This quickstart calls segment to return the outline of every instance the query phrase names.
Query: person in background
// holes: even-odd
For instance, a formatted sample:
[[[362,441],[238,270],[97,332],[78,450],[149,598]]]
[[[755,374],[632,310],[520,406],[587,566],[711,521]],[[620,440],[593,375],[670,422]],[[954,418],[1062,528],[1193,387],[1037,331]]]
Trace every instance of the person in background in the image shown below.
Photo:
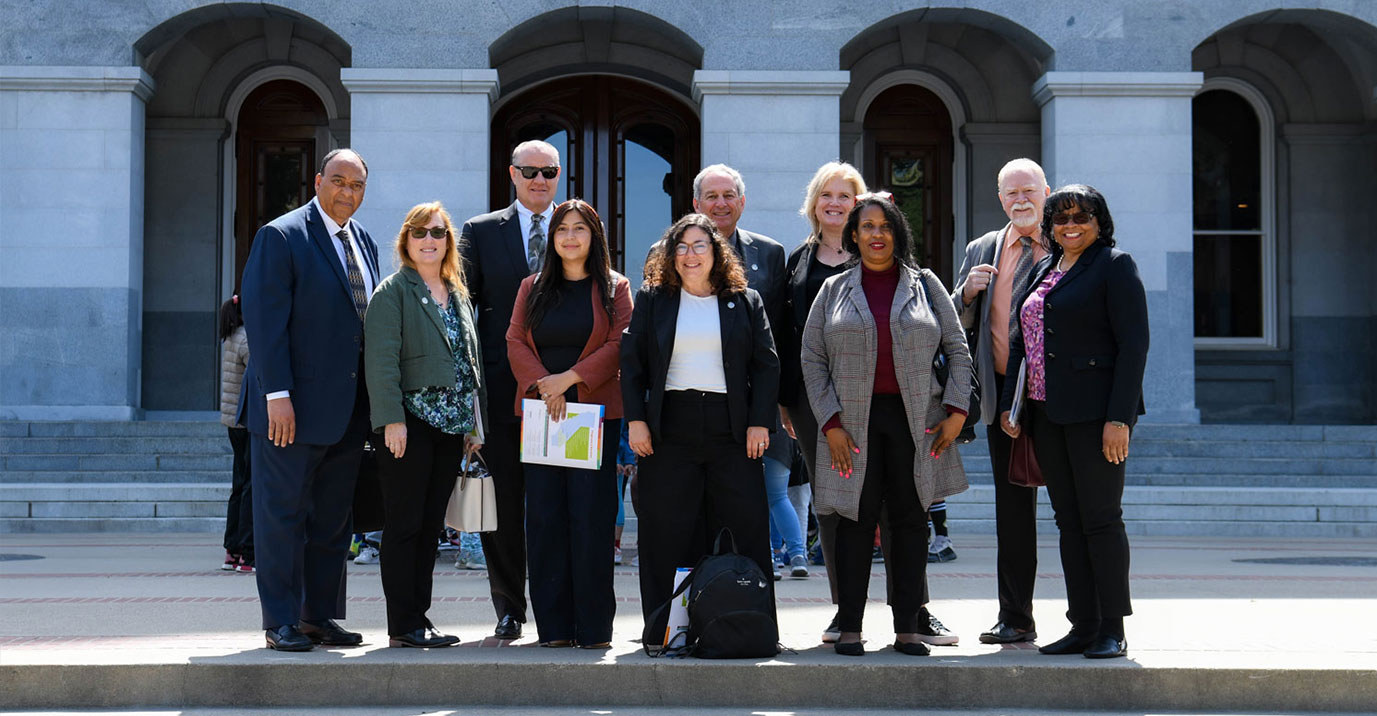
[[[603,405],[601,467],[586,469],[531,463],[524,464],[526,491],[526,534],[531,602],[542,647],[608,648],[615,608],[612,565],[607,560],[607,545],[614,540],[616,479],[615,458],[621,431],[622,404],[619,367],[621,339],[633,313],[628,279],[611,269],[610,254],[601,219],[592,206],[579,199],[571,199],[554,208],[540,272],[521,281],[506,338],[508,357],[517,386],[514,410],[520,415],[524,398],[543,400],[552,420],[564,419],[568,402]]]
[[[970,391],[971,364],[961,326],[944,287],[932,272],[915,268],[911,256],[912,238],[905,216],[889,199],[871,195],[859,197],[842,233],[846,249],[860,258],[856,265],[824,282],[812,307],[803,333],[801,367],[814,415],[824,416],[816,452],[829,454],[828,467],[815,466],[815,498],[818,515],[838,514],[835,546],[840,637],[833,647],[839,655],[862,656],[861,627],[867,597],[873,541],[881,512],[886,513],[891,545],[885,555],[887,571],[894,573],[889,601],[893,614],[896,652],[915,656],[929,653],[920,630],[920,609],[926,602],[926,511],[935,501],[967,489],[964,471],[953,442],[962,429]],[[940,347],[950,367],[945,386],[937,381],[931,364]]]
[[[947,526],[947,505],[944,499],[933,503],[929,510],[929,527],[931,534],[928,549],[928,562],[933,563],[954,561],[958,557],[952,545]]]
[[[617,467],[618,485],[616,526],[614,533],[614,565],[623,565],[622,539],[624,531],[626,512],[625,508],[626,490],[627,484],[635,478],[636,470],[636,457],[629,445],[626,425],[623,420],[617,455]]]
[[[249,447],[249,432],[238,421],[239,406],[243,377],[249,357],[248,344],[239,303],[239,296],[235,295],[222,304],[219,313],[219,332],[222,343],[221,378],[221,423],[226,426],[233,453],[231,494],[228,499],[226,525],[223,539],[225,555],[221,570],[252,573],[254,563],[253,520]]]
[[[459,638],[437,631],[426,614],[431,605],[437,536],[443,533],[445,512],[463,459],[482,446],[474,428],[484,423],[485,388],[476,329],[451,218],[439,201],[416,205],[408,212],[393,245],[400,269],[380,283],[370,303],[365,326],[366,379],[371,401],[371,417],[384,505],[386,535],[381,546],[381,574],[386,606],[390,647],[445,647],[457,643]]]
[[[1026,416],[1017,426],[1008,421],[1018,382],[1007,381],[999,403],[1001,428],[1013,439],[1028,426],[1058,527],[1071,630],[1066,636],[1039,649],[1044,654],[1082,654],[1088,658],[1113,658],[1127,655],[1124,618],[1132,613],[1129,584],[1130,549],[1122,516],[1122,496],[1132,427],[1143,413],[1142,382],[1149,345],[1149,326],[1144,286],[1132,256],[1116,248],[1114,224],[1104,197],[1090,185],[1070,185],[1052,192],[1044,205],[1042,231],[1054,239],[1052,250],[1033,270],[1033,278],[1018,302],[1020,318],[1010,336],[1006,375],[1026,362]]]

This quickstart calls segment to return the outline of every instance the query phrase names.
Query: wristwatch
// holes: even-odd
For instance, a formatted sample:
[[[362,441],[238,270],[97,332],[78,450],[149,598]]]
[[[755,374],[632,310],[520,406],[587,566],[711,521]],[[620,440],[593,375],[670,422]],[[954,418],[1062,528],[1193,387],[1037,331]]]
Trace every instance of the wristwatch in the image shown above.
[[[1111,420],[1106,422],[1110,425],[1120,428],[1128,429],[1129,425],[1121,421]]]

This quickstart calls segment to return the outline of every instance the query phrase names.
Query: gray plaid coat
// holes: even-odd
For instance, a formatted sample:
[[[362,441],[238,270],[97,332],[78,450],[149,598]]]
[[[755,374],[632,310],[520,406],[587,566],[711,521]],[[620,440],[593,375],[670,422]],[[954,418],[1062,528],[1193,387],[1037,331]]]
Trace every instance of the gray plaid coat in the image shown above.
[[[811,309],[803,332],[801,366],[808,397],[820,424],[839,412],[842,424],[861,451],[853,457],[853,477],[845,479],[831,466],[826,437],[819,433],[813,497],[817,514],[835,513],[855,521],[869,457],[868,434],[877,338],[874,320],[861,285],[861,268],[857,266],[825,281]],[[939,279],[928,270],[903,267],[891,308],[890,322],[895,370],[916,449],[914,476],[916,491],[925,510],[934,502],[965,490],[968,486],[961,460],[954,444],[937,461],[930,457],[931,436],[924,431],[946,418],[944,404],[965,410],[969,401],[971,361],[964,334],[950,298]],[[932,359],[940,343],[950,360],[949,382],[946,391],[933,375]],[[930,291],[938,314],[934,317],[924,291]]]

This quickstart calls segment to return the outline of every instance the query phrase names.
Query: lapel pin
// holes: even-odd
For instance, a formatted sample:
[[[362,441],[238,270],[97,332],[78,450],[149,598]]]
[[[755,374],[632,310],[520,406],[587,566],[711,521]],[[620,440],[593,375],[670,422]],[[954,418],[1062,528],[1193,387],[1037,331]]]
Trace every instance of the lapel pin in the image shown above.
[[[423,304],[427,304],[429,303],[428,298],[424,297],[423,297],[421,301]]]
[[[729,301],[727,305],[728,308],[734,308],[734,302]]]
[[[750,269],[754,271],[759,269],[757,264],[752,264]]]

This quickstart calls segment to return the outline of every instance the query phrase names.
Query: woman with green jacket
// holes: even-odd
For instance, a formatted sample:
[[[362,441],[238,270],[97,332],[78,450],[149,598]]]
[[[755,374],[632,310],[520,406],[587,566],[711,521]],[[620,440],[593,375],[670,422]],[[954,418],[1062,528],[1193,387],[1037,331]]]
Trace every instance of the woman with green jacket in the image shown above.
[[[464,456],[482,445],[468,434],[481,422],[486,401],[476,329],[450,217],[439,201],[415,206],[410,210],[394,244],[400,270],[380,282],[371,299],[365,321],[365,376],[370,399],[372,431],[382,434],[385,449],[378,450],[386,529],[380,562],[391,647],[442,647],[457,643],[459,638],[438,632],[426,616],[431,602],[435,538],[443,526],[445,510]]]

